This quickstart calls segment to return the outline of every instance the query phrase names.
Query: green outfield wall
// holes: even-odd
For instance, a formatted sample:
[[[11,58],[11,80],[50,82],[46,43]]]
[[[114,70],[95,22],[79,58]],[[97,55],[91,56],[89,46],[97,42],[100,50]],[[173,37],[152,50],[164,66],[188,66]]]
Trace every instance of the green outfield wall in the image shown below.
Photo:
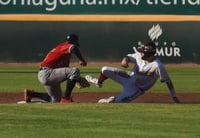
[[[66,35],[69,33],[77,33],[80,37],[81,50],[88,61],[101,60],[116,61],[120,61],[123,56],[134,51],[138,44],[142,41],[155,41],[158,49],[157,54],[165,63],[180,63],[187,62],[200,63],[200,44],[199,40],[200,32],[200,22],[43,22],[36,22],[4,21],[0,21],[0,40],[1,44],[0,49],[1,50],[0,59],[2,61],[33,62],[38,62],[42,60],[49,50],[53,48],[57,44],[65,40]]]
[[[134,52],[137,46],[142,41],[155,41],[157,48],[157,56],[167,63],[186,63],[184,62],[200,63],[200,44],[199,40],[200,32],[200,0],[0,0],[0,48],[1,52],[0,57],[0,62],[38,62],[42,60],[48,52],[50,50],[59,43],[64,41],[67,34],[72,33],[77,33],[80,37],[81,49],[84,56],[89,61],[99,60],[120,61],[122,57],[128,53]]]

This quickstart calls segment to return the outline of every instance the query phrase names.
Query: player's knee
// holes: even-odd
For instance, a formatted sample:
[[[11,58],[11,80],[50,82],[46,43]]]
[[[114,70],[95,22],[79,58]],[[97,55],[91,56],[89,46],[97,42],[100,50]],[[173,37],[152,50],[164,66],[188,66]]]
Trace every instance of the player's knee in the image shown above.
[[[51,98],[51,102],[54,103],[59,103],[61,99],[61,97],[52,96]]]
[[[104,68],[103,66],[101,72],[102,70],[102,74],[106,75],[111,74],[109,73],[114,71],[114,68],[108,66],[104,66]]]
[[[77,68],[73,68],[71,72],[71,74],[70,79],[73,80],[79,78],[80,74],[80,70]]]
[[[47,78],[44,77],[40,74],[38,74],[38,80],[39,80],[41,84],[46,85],[47,83]]]
[[[101,68],[103,69],[101,70],[103,74],[107,71],[109,67],[105,66]]]

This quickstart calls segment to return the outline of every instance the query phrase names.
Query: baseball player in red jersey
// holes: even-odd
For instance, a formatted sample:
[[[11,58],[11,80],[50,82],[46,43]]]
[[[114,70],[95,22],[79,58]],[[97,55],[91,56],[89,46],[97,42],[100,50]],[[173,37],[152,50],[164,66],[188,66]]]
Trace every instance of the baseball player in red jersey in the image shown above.
[[[73,67],[69,67],[70,62],[71,54],[75,54],[76,56],[79,60],[79,64],[82,66],[86,66],[88,64],[87,63],[82,56],[82,55],[79,49],[79,40],[78,36],[74,34],[67,35],[66,42],[61,43],[55,47],[55,48],[50,51],[40,65],[40,68],[38,74],[38,78],[41,83],[44,87],[47,93],[36,92],[32,90],[26,89],[24,91],[24,97],[26,102],[31,102],[32,97],[36,97],[46,101],[55,103],[58,102],[65,103],[74,102],[71,98],[71,94],[77,80],[80,76],[80,72],[78,68]],[[63,81],[67,81],[66,88],[64,95],[62,96],[61,86],[60,86]]]
[[[104,81],[108,78],[109,78],[117,82],[123,86],[123,89],[120,95],[115,97],[113,96],[106,98],[101,99],[97,102],[102,103],[112,103],[110,102],[119,103],[125,103],[130,102],[143,94],[154,85],[158,78],[160,78],[160,81],[166,83],[170,93],[174,102],[178,103],[180,102],[176,95],[176,91],[175,90],[172,82],[162,62],[156,57],[155,58],[156,51],[156,47],[154,42],[144,42],[137,48],[137,52],[132,54],[127,54],[122,60],[121,65],[126,68],[129,66],[129,62],[134,64],[132,71],[121,70],[121,69],[106,66],[102,67],[102,70],[98,78],[95,78],[90,75],[86,75],[85,78],[90,82],[96,84],[97,87],[102,87]]]

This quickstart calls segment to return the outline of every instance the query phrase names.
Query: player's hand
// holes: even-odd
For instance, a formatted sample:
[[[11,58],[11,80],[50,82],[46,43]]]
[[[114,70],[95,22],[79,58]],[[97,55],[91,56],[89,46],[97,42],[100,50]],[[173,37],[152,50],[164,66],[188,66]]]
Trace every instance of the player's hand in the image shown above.
[[[87,66],[87,62],[85,61],[79,61],[79,65],[82,66]]]
[[[175,96],[174,95],[173,100],[175,103],[181,103],[179,99]]]
[[[121,66],[125,68],[129,67],[128,60],[128,58],[126,57],[124,58],[123,58],[121,62]]]

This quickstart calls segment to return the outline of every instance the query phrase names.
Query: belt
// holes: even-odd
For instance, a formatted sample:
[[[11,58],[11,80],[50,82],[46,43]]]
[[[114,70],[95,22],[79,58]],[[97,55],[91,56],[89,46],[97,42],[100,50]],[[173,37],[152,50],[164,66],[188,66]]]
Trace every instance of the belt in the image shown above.
[[[49,67],[40,67],[39,70],[44,70],[49,69]]]

